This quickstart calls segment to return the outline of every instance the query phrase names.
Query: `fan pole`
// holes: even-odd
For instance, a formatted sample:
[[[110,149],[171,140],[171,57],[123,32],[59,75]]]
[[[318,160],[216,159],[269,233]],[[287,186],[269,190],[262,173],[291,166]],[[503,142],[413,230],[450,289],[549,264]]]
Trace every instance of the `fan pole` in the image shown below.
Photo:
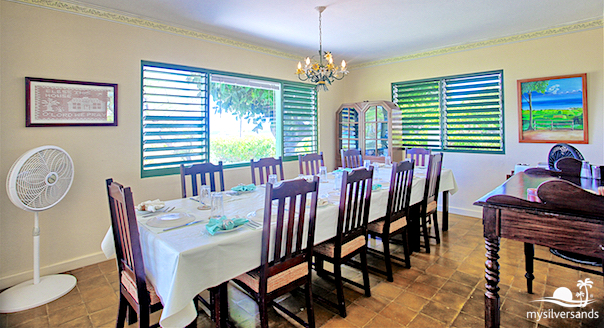
[[[35,219],[33,231],[33,252],[34,276],[33,281],[34,285],[39,284],[40,282],[40,234],[39,221],[38,212],[35,212]]]
[[[40,230],[39,225],[38,212],[36,211],[33,231],[34,261],[34,276],[33,280],[26,281],[7,289],[0,294],[0,313],[11,313],[29,309],[46,304],[70,292],[76,285],[77,281],[74,276],[67,274],[57,274],[40,277]]]

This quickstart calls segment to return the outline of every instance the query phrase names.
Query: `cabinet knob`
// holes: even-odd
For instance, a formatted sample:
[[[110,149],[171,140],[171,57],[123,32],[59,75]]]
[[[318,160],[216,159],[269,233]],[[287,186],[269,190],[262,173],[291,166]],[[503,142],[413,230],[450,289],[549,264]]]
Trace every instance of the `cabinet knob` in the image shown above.
[[[601,251],[604,251],[604,245],[599,245]]]

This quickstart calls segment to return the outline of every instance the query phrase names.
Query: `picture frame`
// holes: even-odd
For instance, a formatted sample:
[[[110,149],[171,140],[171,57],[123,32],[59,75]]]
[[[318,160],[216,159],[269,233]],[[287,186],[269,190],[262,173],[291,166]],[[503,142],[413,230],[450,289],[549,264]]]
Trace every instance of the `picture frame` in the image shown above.
[[[519,143],[563,143],[588,144],[588,117],[586,73],[517,80],[519,129]]]
[[[50,79],[26,77],[26,127],[73,126],[117,126],[118,122],[117,100],[118,92],[117,84]]]

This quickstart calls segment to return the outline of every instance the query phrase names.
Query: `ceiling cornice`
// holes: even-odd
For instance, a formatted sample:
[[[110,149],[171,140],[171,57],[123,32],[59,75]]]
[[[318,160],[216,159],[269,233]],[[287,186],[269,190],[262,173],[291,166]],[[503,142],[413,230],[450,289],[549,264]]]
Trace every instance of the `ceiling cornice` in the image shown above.
[[[173,26],[136,17],[104,10],[92,8],[83,5],[51,0],[6,0],[8,1],[27,4],[81,15],[100,19],[122,23],[139,27],[151,29],[173,34],[194,38],[259,52],[295,60],[299,60],[300,56],[268,48],[233,40],[188,29]]]
[[[100,9],[92,8],[82,5],[60,1],[50,0],[6,0],[11,2],[22,3],[45,8],[68,12],[90,17],[112,21],[140,27],[222,44],[294,60],[299,60],[300,56],[272,49],[196,31],[184,28],[177,27],[145,19]],[[463,51],[540,38],[604,27],[604,19],[597,19],[544,30],[488,40],[441,48],[423,52],[353,65],[349,66],[351,69],[388,64]]]
[[[350,69],[381,65],[410,60],[434,56],[463,51],[523,41],[564,34],[603,27],[604,23],[603,18],[598,20],[588,21],[534,32],[521,34],[495,39],[488,40],[432,50],[403,56],[384,59],[350,66]]]

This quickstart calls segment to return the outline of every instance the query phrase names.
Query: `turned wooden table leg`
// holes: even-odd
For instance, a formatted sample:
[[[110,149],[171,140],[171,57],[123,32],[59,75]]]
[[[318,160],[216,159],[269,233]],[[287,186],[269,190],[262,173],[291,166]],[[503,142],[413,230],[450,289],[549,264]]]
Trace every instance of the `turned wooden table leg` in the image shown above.
[[[498,222],[499,210],[491,208],[483,208],[483,222],[486,252],[485,273],[486,282],[485,303],[485,327],[490,328],[496,328],[500,327],[500,300],[498,282],[499,284],[500,267],[498,262],[499,258],[500,240],[498,233]]]
[[[534,268],[534,245],[529,243],[524,243],[525,263],[525,268],[526,272],[525,277],[527,280],[527,291],[530,295],[533,293],[532,289],[533,285],[534,275],[533,276]]]
[[[499,280],[499,265],[498,261],[499,257],[498,253],[499,249],[499,237],[495,237],[493,238],[485,238],[485,246],[487,250],[486,255],[487,259],[485,263],[486,292],[485,293],[485,327],[489,328],[494,327],[500,327],[500,298],[498,293],[500,289],[498,286]]]

